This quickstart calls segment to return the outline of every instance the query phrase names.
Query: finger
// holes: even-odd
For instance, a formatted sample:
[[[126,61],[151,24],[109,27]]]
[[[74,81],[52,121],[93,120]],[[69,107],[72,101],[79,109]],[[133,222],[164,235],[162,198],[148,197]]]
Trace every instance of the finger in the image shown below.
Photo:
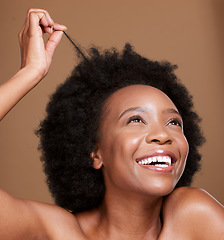
[[[39,9],[31,8],[29,9],[28,9],[25,22],[24,27],[24,31],[28,31],[29,27],[30,19],[29,20],[30,16],[30,13],[34,12],[38,13],[36,12],[41,12],[47,14],[47,11],[43,9]]]
[[[45,14],[40,20],[40,25],[44,27],[53,27],[54,22],[52,22],[54,21],[50,18]]]
[[[44,27],[42,26],[43,33],[47,33],[51,35],[53,32],[53,26],[49,27]]]
[[[54,23],[52,19],[48,13],[46,12],[43,12],[39,11],[37,12],[31,12],[30,15],[33,13],[36,13],[39,18],[39,24],[41,27],[43,31],[43,33],[53,34],[51,33],[53,33],[53,25]],[[44,13],[44,15],[42,14]]]
[[[18,35],[19,41],[21,44],[23,34],[25,27],[26,26],[23,26]]]
[[[62,31],[55,31],[49,38],[46,44],[45,49],[49,56],[52,57],[56,48],[60,41],[62,37],[63,33]]]
[[[25,21],[19,33],[19,37],[21,38],[24,31],[28,31],[27,30],[29,27],[29,9],[27,12]]]
[[[54,25],[50,27],[49,26],[45,27],[42,26],[43,33],[47,33],[51,35],[54,31],[66,31],[67,29],[67,27],[63,25],[55,23],[54,24]]]
[[[47,11],[45,11],[45,16],[41,19],[40,24],[42,24],[44,26],[53,26],[54,22],[53,20]]]
[[[54,22],[53,20],[47,11],[43,9],[37,9],[31,8],[27,11],[27,15],[26,20],[24,26],[23,32],[27,32],[29,31],[30,23],[30,16],[34,14],[35,12],[39,17],[39,24],[45,26],[43,27],[51,26],[55,23]],[[44,15],[41,14],[45,13],[44,14]]]
[[[46,10],[37,8],[29,8],[27,12],[27,15],[29,15],[29,13],[34,12],[44,12],[45,14],[48,13]]]
[[[34,35],[38,33],[42,36],[42,30],[40,26],[40,21],[45,15],[45,13],[43,12],[30,12],[29,17],[29,30],[30,36]]]
[[[66,31],[67,29],[68,28],[64,25],[56,23],[54,23],[53,28],[53,30],[58,31]]]

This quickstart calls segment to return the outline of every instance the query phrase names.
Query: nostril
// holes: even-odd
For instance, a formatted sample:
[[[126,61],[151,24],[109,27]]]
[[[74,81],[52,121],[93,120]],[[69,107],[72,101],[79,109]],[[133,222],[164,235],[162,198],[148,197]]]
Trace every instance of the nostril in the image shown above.
[[[172,140],[170,139],[165,142],[166,143],[172,143]]]
[[[160,142],[160,140],[156,139],[152,139],[151,142]]]
[[[151,139],[150,143],[151,141],[151,143],[164,144],[171,144],[172,142],[172,140],[170,139],[165,139],[167,140],[163,139],[158,139],[154,138],[156,139]]]

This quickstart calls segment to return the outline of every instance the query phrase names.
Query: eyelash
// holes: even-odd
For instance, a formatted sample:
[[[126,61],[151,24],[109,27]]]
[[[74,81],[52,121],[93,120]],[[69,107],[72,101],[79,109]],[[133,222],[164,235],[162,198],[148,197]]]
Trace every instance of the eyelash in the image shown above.
[[[173,119],[171,119],[168,124],[175,125],[180,126],[182,129],[182,123],[179,119],[175,118]],[[174,123],[175,124],[173,124],[173,123]]]
[[[141,122],[144,123],[144,121],[139,115],[135,115],[135,116],[130,117],[127,122],[127,124],[131,123],[132,122],[137,123]]]
[[[127,122],[126,124],[128,124],[132,122],[134,123],[138,123],[140,122],[145,123],[143,119],[139,115],[135,115],[131,117],[130,117]],[[179,119],[176,118],[172,119],[168,122],[168,125],[171,125],[169,124],[179,126],[182,128],[182,123]]]

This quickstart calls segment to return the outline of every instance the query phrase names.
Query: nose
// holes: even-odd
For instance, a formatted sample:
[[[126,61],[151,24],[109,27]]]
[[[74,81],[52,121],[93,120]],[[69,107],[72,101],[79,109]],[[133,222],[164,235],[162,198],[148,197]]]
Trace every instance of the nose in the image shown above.
[[[148,133],[145,139],[146,143],[156,143],[160,145],[167,144],[171,144],[173,141],[173,139],[169,132],[164,128],[166,127],[162,127],[160,126],[153,130],[148,132]]]

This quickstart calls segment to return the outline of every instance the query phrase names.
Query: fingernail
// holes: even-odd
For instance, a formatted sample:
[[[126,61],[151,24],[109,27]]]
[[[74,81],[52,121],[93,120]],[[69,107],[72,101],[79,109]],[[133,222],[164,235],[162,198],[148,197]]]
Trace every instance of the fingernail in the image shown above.
[[[50,29],[51,33],[53,33],[53,27],[52,25]]]

